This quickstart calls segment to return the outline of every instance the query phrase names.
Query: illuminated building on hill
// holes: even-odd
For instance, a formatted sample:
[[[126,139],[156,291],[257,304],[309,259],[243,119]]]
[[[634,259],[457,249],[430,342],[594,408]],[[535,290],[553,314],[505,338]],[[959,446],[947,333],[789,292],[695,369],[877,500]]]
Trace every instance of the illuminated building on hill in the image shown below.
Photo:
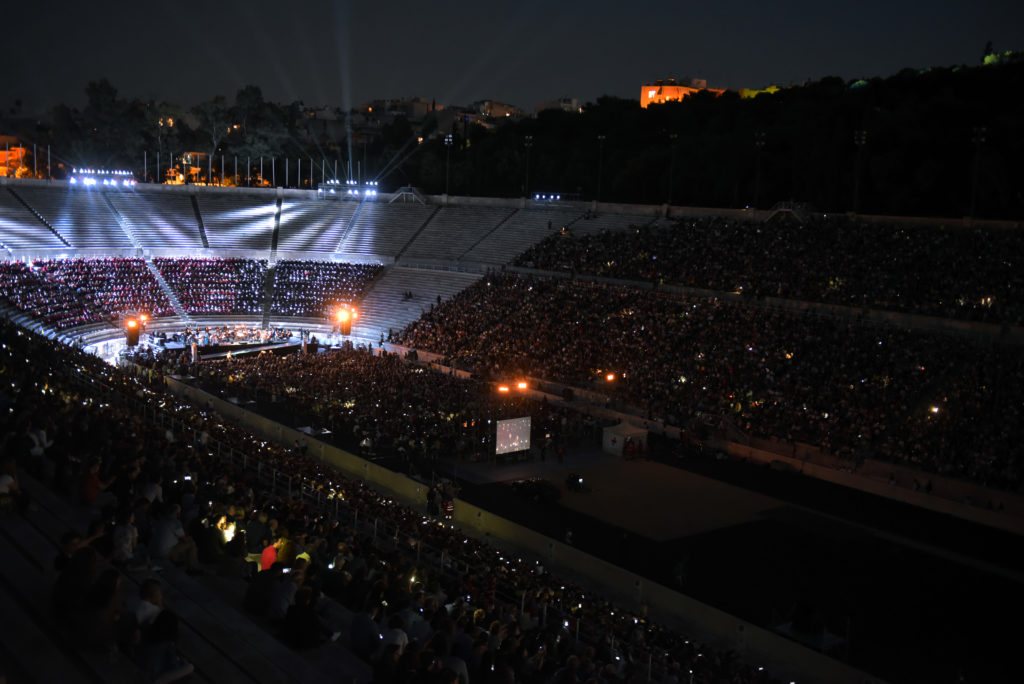
[[[698,92],[707,91],[720,96],[725,90],[708,88],[706,79],[687,79],[681,82],[674,79],[665,79],[642,85],[640,100],[641,107],[645,108],[652,104],[659,104],[672,101],[680,101],[689,96]]]

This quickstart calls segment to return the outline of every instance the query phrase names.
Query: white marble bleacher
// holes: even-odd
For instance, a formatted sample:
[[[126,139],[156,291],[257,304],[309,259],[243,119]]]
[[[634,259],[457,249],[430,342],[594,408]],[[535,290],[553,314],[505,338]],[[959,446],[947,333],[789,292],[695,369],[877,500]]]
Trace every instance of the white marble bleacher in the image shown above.
[[[377,342],[382,333],[386,338],[389,328],[397,333],[436,303],[439,294],[444,301],[474,283],[483,276],[478,273],[470,273],[400,267],[392,267],[376,284],[363,300],[358,321],[353,327],[353,335]],[[413,293],[413,299],[407,300],[403,295],[407,290]]]
[[[352,217],[358,206],[358,202],[312,199],[306,200],[287,198],[282,202],[277,251],[320,252],[329,254],[335,252]]]
[[[435,210],[435,206],[419,204],[379,204],[371,202],[365,202],[352,228],[337,251],[346,254],[364,254],[370,256],[393,257],[397,255]]]
[[[578,218],[583,212],[573,210],[553,209],[524,209],[517,212],[496,230],[481,241],[462,256],[462,261],[492,264],[506,264],[530,247]],[[551,229],[547,228],[550,221]]]
[[[651,216],[604,213],[599,213],[591,219],[581,219],[572,224],[570,230],[573,236],[596,235],[606,231],[612,232],[625,231],[631,224],[640,227],[648,224],[653,220]]]
[[[221,193],[215,194],[204,193],[196,195],[210,249],[270,250],[276,210],[276,198],[239,193]]]
[[[99,249],[129,249],[134,247],[130,238],[122,228],[101,195],[105,191],[97,188],[75,187],[43,187],[19,186],[15,191],[57,230],[73,247]]]
[[[420,259],[449,261],[457,260],[467,247],[476,243],[512,213],[513,209],[502,207],[443,207],[431,220],[402,254],[402,261],[413,262]]]
[[[26,248],[31,249],[46,249],[67,247],[42,222],[19,202],[6,188],[0,188],[0,243],[12,249]]]
[[[132,231],[141,246],[145,248],[188,249],[203,248],[202,241],[190,196],[182,193],[152,192],[138,190],[109,191],[108,196],[112,203],[125,220],[131,225]]]

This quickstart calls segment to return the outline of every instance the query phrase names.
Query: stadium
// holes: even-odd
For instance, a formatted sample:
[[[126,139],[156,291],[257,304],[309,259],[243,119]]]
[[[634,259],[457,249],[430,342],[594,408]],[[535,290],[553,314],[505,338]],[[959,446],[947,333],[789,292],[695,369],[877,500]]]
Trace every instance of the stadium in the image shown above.
[[[760,211],[568,201],[555,196],[509,199],[427,195],[412,187],[387,192],[327,183],[315,190],[150,185],[91,171],[64,181],[4,179],[0,188],[0,302],[4,315],[5,470],[19,485],[4,501],[2,593],[14,616],[4,637],[8,681],[130,681],[185,675],[196,681],[386,681],[398,668],[476,681],[957,681],[1010,681],[1015,643],[994,612],[1018,614],[1024,568],[1014,552],[1024,528],[1021,463],[1024,234],[1010,222],[825,215],[791,202]],[[171,664],[153,643],[130,643],[104,610],[121,594],[139,594],[155,576],[179,621]],[[110,539],[103,557],[122,573],[105,595],[82,597],[72,569],[97,569],[96,540]],[[19,666],[18,645],[51,654],[43,674]],[[89,554],[64,546],[70,530]],[[56,554],[67,553],[67,570],[53,571]],[[182,530],[160,554],[158,540]]]

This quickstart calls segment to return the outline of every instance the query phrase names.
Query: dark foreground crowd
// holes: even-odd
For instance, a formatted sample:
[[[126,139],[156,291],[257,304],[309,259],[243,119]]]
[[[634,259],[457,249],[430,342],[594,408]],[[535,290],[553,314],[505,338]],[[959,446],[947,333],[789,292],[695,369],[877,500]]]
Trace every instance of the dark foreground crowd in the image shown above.
[[[162,599],[159,582],[143,581],[134,610],[123,605],[118,588],[125,572],[171,562],[193,574],[216,573],[244,584],[245,609],[268,620],[284,641],[298,648],[330,646],[337,634],[329,606],[340,605],[355,613],[349,629],[351,651],[372,664],[375,683],[623,682],[628,681],[771,682],[763,669],[743,663],[732,651],[714,649],[651,621],[644,611],[623,610],[574,583],[553,576],[537,563],[483,543],[330,469],[296,449],[262,441],[207,410],[186,405],[164,392],[158,372],[131,377],[93,358],[2,323],[0,407],[6,494],[13,509],[31,517],[32,508],[19,486],[18,473],[28,472],[80,506],[82,525],[65,536],[53,593],[53,610],[80,647],[131,651],[151,678],[166,681],[191,671],[176,650],[177,617]]]

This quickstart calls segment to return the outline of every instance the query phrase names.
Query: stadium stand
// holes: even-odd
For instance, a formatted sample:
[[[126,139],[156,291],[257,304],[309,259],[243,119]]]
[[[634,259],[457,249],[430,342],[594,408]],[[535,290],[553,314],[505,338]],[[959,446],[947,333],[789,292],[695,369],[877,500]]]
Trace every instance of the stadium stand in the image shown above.
[[[581,214],[577,212],[553,209],[524,209],[516,212],[497,230],[490,232],[476,244],[471,244],[462,259],[469,262],[480,262],[488,264],[507,264],[542,239],[579,219]]]
[[[197,198],[209,243],[210,249],[233,250],[269,250],[274,229],[275,202],[262,195],[251,195],[243,193],[198,194]]]
[[[397,332],[441,301],[450,298],[479,279],[481,274],[399,267],[392,267],[380,278],[366,296],[360,309],[360,316],[353,328],[354,335],[378,342],[382,334],[386,339],[389,331]]]
[[[144,190],[108,192],[107,196],[122,216],[132,227],[132,232],[143,248],[160,248],[197,249],[203,247],[189,195],[183,193],[151,192]]]
[[[155,258],[154,263],[187,312],[202,314],[260,314],[263,310],[263,290],[267,261],[253,261],[235,258],[183,259]]]
[[[58,236],[24,205],[9,188],[4,188],[0,193],[0,244],[12,250],[21,249],[59,249],[67,246]]]
[[[482,377],[528,375],[585,387],[606,385],[603,374],[611,370],[621,377],[608,391],[646,416],[682,425],[684,415],[708,413],[731,421],[752,435],[813,444],[854,461],[868,457],[905,461],[922,468],[1012,490],[1020,487],[1022,471],[1021,435],[1024,369],[1018,347],[947,335],[864,324],[843,319],[811,316],[744,303],[568,280],[530,279],[511,274],[493,274],[428,312],[395,338],[401,344],[438,353]]]
[[[362,202],[357,210],[351,227],[337,251],[341,253],[393,258],[398,255],[408,242],[439,208],[433,206],[418,204],[390,204],[371,202]]]
[[[27,185],[9,189],[23,198],[60,235],[76,248],[100,249],[123,249],[134,247],[130,237],[124,231],[102,197],[102,191],[92,189],[68,187],[59,189]]]
[[[280,234],[278,244],[278,251],[309,252],[330,254],[336,251],[359,205],[357,202],[324,200],[316,201],[289,199],[283,201],[280,222]]]
[[[1024,233],[1014,229],[919,226],[852,222],[841,216],[805,221],[788,214],[768,224],[719,218],[688,219],[673,226],[601,233],[576,230],[587,221],[574,223],[571,237],[555,235],[526,251],[516,263],[546,270],[572,271],[622,279],[669,282],[710,290],[901,311],[959,319],[1018,325],[1024,322],[1024,307],[1016,294],[1024,285],[1018,260],[1024,252]]]
[[[312,261],[292,261],[284,260],[276,263],[273,273],[274,281],[274,292],[271,309],[274,316],[314,317],[331,317],[331,308],[343,303],[357,305],[372,281],[383,272],[383,266]]]
[[[501,224],[513,211],[505,208],[471,207],[443,207],[431,220],[402,253],[403,260],[410,263],[418,260],[455,261],[465,250],[467,245],[473,245],[485,236],[495,226]]]

